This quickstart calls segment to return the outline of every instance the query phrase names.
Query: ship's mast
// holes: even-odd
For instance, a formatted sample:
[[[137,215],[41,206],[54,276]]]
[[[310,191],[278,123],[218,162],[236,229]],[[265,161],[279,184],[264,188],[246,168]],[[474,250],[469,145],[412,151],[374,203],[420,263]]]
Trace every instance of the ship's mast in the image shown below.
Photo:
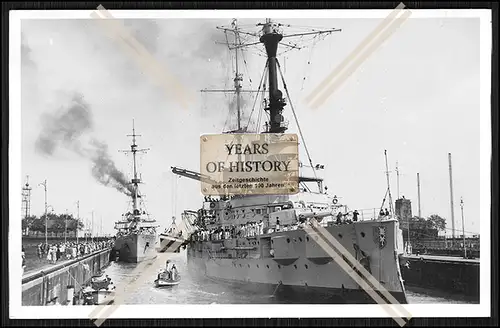
[[[133,123],[133,127],[132,142],[131,149],[133,156],[133,173],[134,177],[132,180],[132,184],[134,185],[134,189],[132,197],[133,197],[133,206],[134,214],[137,207],[137,201],[138,185],[141,181],[137,178],[136,159],[137,146],[136,142],[135,125],[134,120]]]
[[[241,93],[254,93],[260,91],[250,90],[243,90],[242,87],[243,79],[243,75],[239,69],[239,60],[240,62],[238,51],[245,46],[241,42],[240,34],[245,32],[241,32],[237,24],[237,19],[233,19],[231,23],[231,28],[217,27],[217,28],[225,31],[226,32],[232,32],[235,38],[234,43],[224,42],[215,42],[217,43],[227,45],[230,50],[235,50],[235,76],[233,80],[234,84],[234,89],[204,89],[200,92],[215,92],[230,93],[235,92],[236,96],[237,125],[237,130],[231,132],[241,132],[243,131],[241,123],[241,114],[242,110],[241,105]]]
[[[389,200],[389,205],[390,213],[392,216],[393,212],[393,204],[392,197],[390,189],[390,181],[389,174],[390,172],[388,168],[387,155],[387,150],[384,150],[385,161],[386,167],[387,187],[387,192]]]
[[[278,45],[284,37],[280,32],[277,24],[273,23],[271,19],[267,18],[265,24],[257,24],[263,26],[260,41],[264,43],[268,59],[269,85],[269,105],[265,110],[269,111],[269,127],[267,132],[272,133],[283,133],[288,129],[282,125],[283,119],[282,112],[285,105],[282,92],[278,88],[277,59],[277,53]]]
[[[132,194],[133,206],[133,210],[134,216],[137,211],[138,207],[137,200],[139,196],[138,193],[138,186],[140,182],[141,184],[141,180],[142,179],[138,178],[137,172],[136,153],[139,152],[144,152],[150,149],[137,149],[138,145],[136,143],[136,137],[142,136],[135,133],[135,122],[133,119],[133,131],[132,135],[126,135],[132,137],[131,151],[123,151],[126,152],[131,152],[133,156],[133,178],[131,182],[133,186]]]
[[[238,53],[238,49],[236,49],[235,54],[235,75],[234,84],[236,93],[237,111],[237,127],[238,131],[241,131],[241,119],[240,96],[240,92],[242,84],[243,79],[239,72]],[[237,19],[233,20],[232,25],[234,29],[235,41],[237,44],[241,44],[239,37],[238,30],[238,28],[236,24],[236,20]]]
[[[278,70],[282,78],[284,90],[290,100],[289,92],[284,79],[279,63],[277,59],[278,45],[282,45],[291,49],[302,49],[298,45],[292,42],[284,42],[283,39],[296,37],[326,35],[336,32],[340,32],[342,29],[335,29],[319,30],[316,28],[311,28],[312,32],[295,33],[283,35],[280,30],[280,26],[293,27],[287,24],[274,23],[271,19],[266,19],[266,22],[257,24],[257,26],[262,26],[260,35],[254,32],[244,31],[236,26],[236,20],[233,20],[231,28],[227,27],[216,27],[227,32],[233,32],[236,37],[235,44],[225,43],[232,50],[237,50],[242,48],[264,44],[266,51],[267,59],[264,73],[268,71],[269,97],[265,110],[269,112],[270,117],[267,123],[266,132],[271,133],[284,133],[287,129],[283,123],[284,119],[281,113],[285,105],[285,100],[282,93],[278,88]],[[236,54],[236,67],[235,90],[211,90],[205,89],[200,92],[236,92],[237,97],[238,125],[239,130],[229,132],[244,132],[245,128],[240,126],[241,114],[240,102],[239,100],[242,92],[262,92],[260,89],[256,91],[250,90],[242,90],[239,82],[242,81],[242,76],[238,70],[239,57]],[[172,172],[176,174],[200,181],[208,179],[199,173],[176,167],[172,167]],[[305,141],[292,103],[290,102],[290,107],[294,115],[311,167],[314,168],[308,149],[305,145]],[[256,40],[242,42],[240,35],[255,37]],[[321,189],[321,183],[319,180],[318,184]],[[264,80],[264,74],[261,79]]]

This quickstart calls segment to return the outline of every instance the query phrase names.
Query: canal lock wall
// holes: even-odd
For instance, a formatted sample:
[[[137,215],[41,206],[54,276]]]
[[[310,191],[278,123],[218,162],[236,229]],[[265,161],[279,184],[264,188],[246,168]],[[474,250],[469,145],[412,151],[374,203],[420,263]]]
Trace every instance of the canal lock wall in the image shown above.
[[[109,265],[110,259],[111,248],[89,254],[81,258],[56,265],[47,269],[38,271],[23,277],[22,284],[22,306],[36,306],[53,305],[57,303],[61,305],[73,305],[74,295],[76,295],[90,283],[91,277],[95,275]]]
[[[465,296],[474,302],[479,302],[480,286],[480,268],[479,261],[445,258],[439,258],[438,256],[431,258],[427,258],[424,256],[412,256],[405,259],[409,262],[408,267],[403,265],[401,267],[402,275],[405,285],[443,291],[453,294]]]

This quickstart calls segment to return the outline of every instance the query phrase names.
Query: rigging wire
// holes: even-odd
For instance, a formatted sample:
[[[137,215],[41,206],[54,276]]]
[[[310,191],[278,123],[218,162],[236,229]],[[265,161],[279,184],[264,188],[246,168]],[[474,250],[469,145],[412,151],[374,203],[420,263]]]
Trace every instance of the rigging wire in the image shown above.
[[[229,60],[227,60],[231,62],[231,67],[230,69],[227,65],[226,75],[230,75],[228,70],[232,70],[234,73],[234,69],[233,65],[235,62],[235,57],[233,58],[232,54],[229,50],[228,54]],[[229,122],[231,118],[232,114],[231,110],[228,110],[225,122],[222,130],[225,131],[228,126]],[[234,94],[233,96],[229,96],[226,94],[224,94],[225,103],[230,103],[230,97],[233,97],[233,101],[234,99]],[[229,81],[226,78],[224,84],[224,89],[227,90]]]
[[[311,72],[311,70],[307,67],[311,65],[311,60],[313,55],[314,49],[316,45],[318,40],[315,41],[314,41],[309,54],[309,58],[305,65],[305,71],[307,72],[304,76],[302,80],[302,84],[300,92],[301,91],[305,90],[304,89],[305,82],[308,77],[305,75],[310,76]]]
[[[259,94],[265,76],[268,68],[268,61],[266,61],[266,62],[263,74],[262,75],[258,90],[257,91]],[[246,127],[247,130],[250,124],[251,118],[255,109],[256,103],[257,103],[258,95],[255,98],[252,110],[249,117]]]
[[[244,65],[248,79],[250,83],[250,87],[251,87],[252,81],[251,77],[249,73],[248,66],[245,55],[244,49],[242,47],[240,50],[241,52],[244,64]],[[238,35],[240,43],[241,43],[241,37],[242,36]],[[238,51],[237,49],[236,51]]]
[[[175,187],[174,196],[174,216],[173,214],[174,218],[177,212],[177,195],[178,185],[178,181],[180,177],[181,176],[177,176],[173,178],[175,179],[174,185]]]
[[[263,91],[264,91],[261,96],[260,106],[261,110],[260,109],[257,123],[257,128],[261,126],[262,119],[263,113],[268,114],[264,109],[266,106],[266,94],[267,88],[268,74],[268,70],[264,72],[265,76],[263,86]]]
[[[175,192],[174,187],[175,189],[175,181],[173,181],[172,186],[171,194],[171,198],[172,206],[171,205],[172,211],[172,216],[174,216],[175,212],[174,206],[175,202],[174,198]],[[175,180],[175,177],[173,172],[171,173],[174,180]]]
[[[264,106],[262,106],[264,103],[265,93],[262,93],[261,98],[260,105],[260,109],[258,114],[258,118],[256,124],[256,130],[258,131],[261,126],[262,114],[264,111],[262,107]],[[266,88],[265,84],[264,83],[264,92]]]
[[[315,177],[317,180],[317,175],[313,165],[311,157],[308,149],[306,145],[304,137],[298,120],[294,109],[288,89],[281,69],[281,65],[280,65],[278,60],[276,60],[276,63],[282,79],[283,85],[290,103],[290,106],[296,122],[299,132],[300,135],[306,151],[307,156]]]

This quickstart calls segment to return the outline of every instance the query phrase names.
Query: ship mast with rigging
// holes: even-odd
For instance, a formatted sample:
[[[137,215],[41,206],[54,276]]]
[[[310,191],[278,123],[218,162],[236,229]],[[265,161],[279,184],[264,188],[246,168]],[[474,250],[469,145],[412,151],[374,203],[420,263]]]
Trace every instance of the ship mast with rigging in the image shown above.
[[[231,23],[231,28],[217,27],[219,29],[223,30],[226,34],[226,42],[217,42],[215,43],[227,45],[230,50],[235,50],[235,75],[233,80],[234,84],[234,89],[204,89],[200,92],[210,92],[235,93],[236,99],[237,127],[237,129],[233,131],[228,131],[225,133],[239,133],[246,132],[247,127],[242,127],[241,123],[242,119],[241,97],[242,93],[255,93],[260,91],[250,90],[246,90],[242,88],[243,80],[243,75],[240,71],[239,66],[240,66],[240,62],[238,50],[240,50],[244,45],[241,39],[240,34],[240,29],[237,24],[237,19],[233,19]],[[227,39],[227,32],[232,32],[234,35],[234,43],[230,43]]]
[[[267,18],[265,23],[259,23],[255,26],[262,26],[260,34],[250,32],[246,32],[234,27],[232,28],[219,28],[228,31],[232,31],[235,33],[248,35],[259,38],[258,41],[245,44],[241,42],[241,39],[237,38],[238,43],[234,44],[234,49],[238,49],[259,44],[264,44],[267,58],[266,67],[268,73],[269,95],[267,106],[264,110],[269,113],[269,121],[267,125],[266,133],[283,133],[288,129],[284,124],[284,118],[282,114],[286,102],[281,91],[278,86],[278,69],[282,75],[279,63],[277,57],[278,46],[281,45],[293,49],[302,49],[297,44],[289,42],[282,41],[292,37],[302,37],[308,35],[314,36],[341,31],[340,29],[331,29],[321,30],[315,29],[311,32],[295,33],[284,35],[281,28],[282,26],[293,27],[288,24],[275,23],[272,19]],[[286,86],[283,78],[283,85],[286,90]]]
[[[138,198],[140,198],[138,185],[142,182],[137,173],[137,169],[136,154],[139,152],[146,152],[150,148],[144,149],[137,149],[138,145],[136,143],[136,138],[140,136],[135,133],[135,123],[133,119],[133,133],[126,136],[132,137],[132,142],[130,150],[124,150],[121,152],[132,153],[133,157],[133,178],[131,179],[132,189],[132,195],[133,213],[134,221],[138,221],[140,217],[140,212],[138,208]]]
[[[241,103],[240,98],[242,92],[262,92],[259,87],[258,91],[246,90],[241,89],[242,76],[238,68],[238,49],[256,45],[264,44],[267,59],[264,74],[267,72],[269,85],[268,100],[264,109],[269,115],[269,120],[266,124],[266,133],[283,133],[288,129],[285,123],[282,113],[286,104],[286,100],[278,86],[278,71],[282,79],[282,83],[290,102],[290,96],[283,75],[280,65],[277,58],[279,45],[292,49],[302,49],[296,43],[283,41],[286,39],[296,37],[325,35],[341,31],[341,29],[332,28],[320,30],[315,28],[308,32],[298,33],[293,33],[285,35],[281,32],[281,27],[293,27],[288,24],[275,23],[271,19],[267,18],[265,23],[260,23],[255,26],[262,26],[261,32],[257,33],[244,31],[237,26],[235,18],[231,23],[231,27],[216,27],[226,32],[232,32],[235,36],[235,43],[226,43],[230,50],[236,50],[236,72],[234,80],[235,84],[235,90],[211,90],[205,89],[201,92],[235,92],[237,97],[236,105],[238,119],[237,130],[226,133],[237,133],[246,132],[247,127],[241,127]],[[321,179],[317,178],[315,168],[323,168],[321,165],[314,166],[303,136],[295,111],[291,102],[289,103],[294,116],[310,165],[313,170],[315,177],[311,178],[300,177],[300,181],[316,181],[320,190],[322,189]],[[180,168],[172,167],[173,173],[197,180],[204,179],[199,173],[190,171]],[[254,41],[242,42],[241,34],[248,36],[258,38]]]
[[[278,24],[274,24],[271,19],[268,18],[264,24],[261,23],[257,24],[263,26],[260,41],[264,43],[268,59],[267,59],[269,86],[269,102],[268,107],[264,109],[269,112],[269,127],[267,132],[272,133],[284,133],[288,128],[281,123],[285,120],[283,119],[282,112],[286,104],[281,91],[278,87],[277,60],[277,53],[278,45],[284,36],[280,33]]]

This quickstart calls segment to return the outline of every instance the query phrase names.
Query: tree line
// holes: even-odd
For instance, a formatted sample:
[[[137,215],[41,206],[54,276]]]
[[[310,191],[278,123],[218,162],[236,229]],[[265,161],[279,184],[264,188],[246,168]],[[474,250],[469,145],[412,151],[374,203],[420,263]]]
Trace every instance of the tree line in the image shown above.
[[[84,226],[81,220],[74,218],[72,214],[63,214],[47,213],[47,218],[45,214],[39,217],[35,216],[30,216],[22,219],[22,227],[23,231],[27,229],[33,231],[45,232],[45,225],[47,221],[47,232],[54,232],[58,233],[65,232],[65,227],[67,232],[74,232],[77,230],[81,230]]]
[[[400,219],[400,228],[403,229],[403,233],[404,237],[407,237],[408,220],[410,227],[410,237],[422,239],[435,238],[437,237],[439,232],[446,230],[446,220],[438,215],[433,214],[426,218],[415,216],[409,219]]]

